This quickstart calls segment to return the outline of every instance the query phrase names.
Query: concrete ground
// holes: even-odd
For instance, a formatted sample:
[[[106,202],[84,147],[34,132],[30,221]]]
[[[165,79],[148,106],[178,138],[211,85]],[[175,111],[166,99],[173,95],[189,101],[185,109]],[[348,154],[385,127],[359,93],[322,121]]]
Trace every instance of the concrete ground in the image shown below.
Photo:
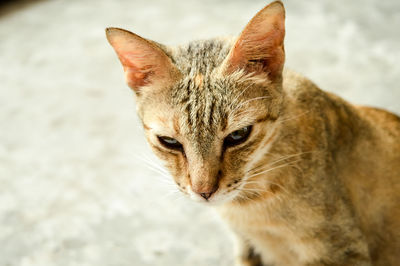
[[[225,266],[232,265],[232,243],[228,231],[211,208],[193,203],[181,195],[172,192],[171,181],[158,171],[155,160],[146,144],[136,115],[132,93],[124,84],[121,66],[104,36],[104,28],[108,26],[120,26],[131,30],[145,37],[167,44],[177,44],[194,39],[239,33],[250,18],[268,2],[264,1],[224,0],[217,1],[107,0],[54,0],[35,2],[3,8],[0,15],[0,266],[90,266],[132,266],[159,265],[186,266],[190,265]],[[355,103],[378,106],[400,113],[400,4],[398,0],[307,1],[287,0],[287,36],[286,41],[287,65],[305,74],[326,90],[334,92]]]

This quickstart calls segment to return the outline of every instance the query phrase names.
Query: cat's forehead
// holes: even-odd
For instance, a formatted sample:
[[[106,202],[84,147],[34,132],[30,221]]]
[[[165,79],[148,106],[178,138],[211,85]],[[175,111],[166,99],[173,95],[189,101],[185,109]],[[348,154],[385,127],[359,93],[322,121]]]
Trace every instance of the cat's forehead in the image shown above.
[[[249,79],[241,75],[225,75],[220,73],[219,68],[228,54],[231,46],[228,42],[221,40],[216,39],[212,40],[193,42],[185,46],[179,48],[174,54],[173,61],[182,73],[182,78],[168,90],[168,96],[164,99],[157,97],[163,102],[172,108],[174,131],[189,141],[198,152],[203,153],[209,152],[215,142],[216,138],[221,138],[225,130],[230,130],[229,126],[232,116],[239,108],[240,102],[246,99],[246,89],[249,87]],[[250,84],[254,84],[252,80]]]
[[[213,152],[213,148],[216,145],[220,146],[220,141],[224,138],[226,134],[253,123],[257,116],[253,111],[257,109],[262,113],[266,110],[262,108],[257,108],[258,105],[252,100],[262,98],[260,90],[256,90],[255,83],[251,82],[239,75],[230,75],[224,76],[209,74],[198,72],[186,76],[175,86],[170,90],[170,104],[174,110],[174,120],[177,121],[176,127],[180,135],[187,139],[192,146],[198,153],[206,155]],[[251,101],[252,108],[247,107]]]
[[[229,102],[232,100],[233,93],[224,82],[208,74],[197,72],[184,78],[172,89],[171,94],[172,105],[176,108],[178,115],[180,132],[192,141],[192,143],[198,143],[199,149],[204,150],[209,148],[212,144],[215,138],[224,127],[226,127]]]
[[[172,105],[178,109],[181,132],[194,141],[199,141],[205,145],[212,142],[215,135],[220,127],[224,126],[226,114],[224,108],[229,101],[232,92],[228,91],[221,80],[214,75],[214,71],[218,68],[226,57],[232,44],[222,39],[211,39],[202,41],[195,41],[183,46],[177,48],[173,56],[173,61],[183,75],[183,78],[171,89],[171,97]]]
[[[214,71],[223,61],[226,57],[229,52],[232,45],[232,40],[225,38],[216,38],[214,39],[193,41],[183,46],[178,47],[175,52],[172,56],[175,64],[183,75],[194,75],[195,73],[199,73],[203,75],[207,75]]]

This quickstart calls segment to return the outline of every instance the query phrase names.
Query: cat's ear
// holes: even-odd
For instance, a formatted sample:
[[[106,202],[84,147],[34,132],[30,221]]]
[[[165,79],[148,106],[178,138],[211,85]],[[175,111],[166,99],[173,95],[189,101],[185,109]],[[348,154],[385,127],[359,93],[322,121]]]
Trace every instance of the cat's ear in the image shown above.
[[[142,87],[148,85],[166,85],[179,77],[180,73],[169,57],[167,55],[158,45],[135,34],[125,30],[117,28],[106,28],[106,35],[109,42],[116,52],[123,66],[127,83],[138,95]]]
[[[246,26],[237,39],[223,64],[224,72],[231,73],[241,69],[248,73],[267,74],[269,79],[273,81],[281,76],[285,58],[284,47],[285,25],[285,10],[282,2],[277,1],[268,5],[256,14]]]

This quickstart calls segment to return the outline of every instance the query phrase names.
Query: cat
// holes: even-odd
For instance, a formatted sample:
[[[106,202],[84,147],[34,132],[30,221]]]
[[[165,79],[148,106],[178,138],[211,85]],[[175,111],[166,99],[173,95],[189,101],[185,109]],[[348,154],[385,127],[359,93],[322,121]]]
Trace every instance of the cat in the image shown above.
[[[142,122],[147,139],[154,152],[165,164],[181,191],[193,199],[215,207],[236,235],[236,265],[294,265],[298,266],[337,265],[400,265],[400,117],[380,109],[353,105],[339,97],[321,90],[307,78],[284,68],[285,9],[281,1],[276,1],[269,4],[255,15],[236,39],[220,38],[193,42],[179,47],[168,47],[119,28],[106,28],[107,38],[122,63],[127,83],[136,95],[138,114]]]

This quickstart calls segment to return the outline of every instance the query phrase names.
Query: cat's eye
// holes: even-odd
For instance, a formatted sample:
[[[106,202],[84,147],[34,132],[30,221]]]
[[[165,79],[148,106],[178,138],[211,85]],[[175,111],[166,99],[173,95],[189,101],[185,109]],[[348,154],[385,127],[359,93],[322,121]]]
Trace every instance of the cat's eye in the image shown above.
[[[252,128],[252,126],[246,126],[229,134],[224,140],[224,146],[229,147],[235,146],[240,144],[246,141],[248,138],[251,132]]]
[[[175,139],[170,137],[164,136],[157,136],[158,139],[161,144],[165,147],[170,149],[179,150],[183,150],[183,148],[182,144]]]

